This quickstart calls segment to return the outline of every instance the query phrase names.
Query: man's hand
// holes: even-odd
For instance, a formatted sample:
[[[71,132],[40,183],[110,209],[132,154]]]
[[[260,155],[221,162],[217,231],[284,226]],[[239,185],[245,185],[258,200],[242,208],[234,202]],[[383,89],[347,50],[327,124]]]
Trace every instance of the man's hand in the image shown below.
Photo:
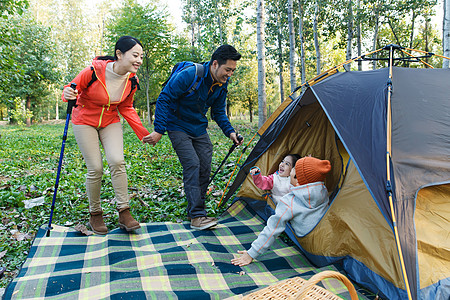
[[[162,136],[163,135],[157,132],[153,131],[153,132],[143,138],[142,141],[144,143],[148,143],[153,145],[154,146],[158,143]]]
[[[232,140],[234,144],[238,146],[241,145],[242,145],[244,138],[240,135],[239,134],[240,139],[239,139],[237,134],[234,132],[233,131],[230,135],[230,139]]]

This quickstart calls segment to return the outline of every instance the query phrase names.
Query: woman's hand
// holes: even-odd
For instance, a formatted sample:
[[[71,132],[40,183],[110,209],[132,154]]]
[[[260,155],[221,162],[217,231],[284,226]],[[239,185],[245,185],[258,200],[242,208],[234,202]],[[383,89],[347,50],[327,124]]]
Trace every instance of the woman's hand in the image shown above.
[[[144,143],[148,143],[153,145],[154,147],[158,141],[159,142],[162,136],[163,135],[157,132],[153,131],[153,132],[143,138],[142,141]]]
[[[64,88],[63,93],[64,98],[68,101],[75,100],[77,99],[78,94],[78,90],[75,89],[75,90],[69,86],[69,87]]]

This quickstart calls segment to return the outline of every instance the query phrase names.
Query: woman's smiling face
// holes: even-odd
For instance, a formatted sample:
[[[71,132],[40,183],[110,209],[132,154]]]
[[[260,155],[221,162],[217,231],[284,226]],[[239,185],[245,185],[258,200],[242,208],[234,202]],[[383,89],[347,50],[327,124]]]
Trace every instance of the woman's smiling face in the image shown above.
[[[117,55],[118,59],[116,63],[117,63],[118,70],[115,70],[117,74],[124,74],[128,72],[136,73],[142,63],[143,59],[143,50],[141,45],[137,44],[134,47],[124,53],[120,52],[120,50],[117,50]]]

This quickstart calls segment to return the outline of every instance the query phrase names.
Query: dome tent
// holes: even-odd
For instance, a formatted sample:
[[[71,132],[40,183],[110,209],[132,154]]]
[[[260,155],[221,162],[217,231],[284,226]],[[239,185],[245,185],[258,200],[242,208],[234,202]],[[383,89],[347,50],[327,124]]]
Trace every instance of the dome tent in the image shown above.
[[[450,214],[450,96],[450,69],[425,69],[394,67],[391,60],[390,67],[371,71],[330,72],[325,76],[319,76],[298,98],[286,100],[260,130],[260,139],[241,167],[224,200],[229,199],[240,186],[237,198],[243,199],[266,218],[271,214],[265,207],[263,192],[256,187],[248,174],[251,167],[257,165],[265,175],[276,170],[279,163],[287,153],[296,153],[303,156],[308,154],[331,161],[332,170],[327,177],[326,184],[330,193],[330,205],[325,215],[307,235],[298,238],[290,228],[287,233],[311,261],[320,267],[340,261],[351,279],[386,299],[448,299],[450,295],[450,241],[448,237]],[[394,47],[390,45],[386,48],[391,54]]]

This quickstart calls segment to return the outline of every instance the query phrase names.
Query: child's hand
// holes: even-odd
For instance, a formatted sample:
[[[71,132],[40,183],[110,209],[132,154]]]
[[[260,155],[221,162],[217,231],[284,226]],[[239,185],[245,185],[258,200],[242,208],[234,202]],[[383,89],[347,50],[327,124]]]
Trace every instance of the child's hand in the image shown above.
[[[257,167],[253,167],[250,169],[250,173],[252,176],[256,174],[260,173],[260,169]]]
[[[234,265],[240,266],[244,266],[250,264],[253,260],[253,259],[245,250],[243,251],[238,251],[239,254],[243,254],[243,255],[237,258],[232,259],[231,262]]]

